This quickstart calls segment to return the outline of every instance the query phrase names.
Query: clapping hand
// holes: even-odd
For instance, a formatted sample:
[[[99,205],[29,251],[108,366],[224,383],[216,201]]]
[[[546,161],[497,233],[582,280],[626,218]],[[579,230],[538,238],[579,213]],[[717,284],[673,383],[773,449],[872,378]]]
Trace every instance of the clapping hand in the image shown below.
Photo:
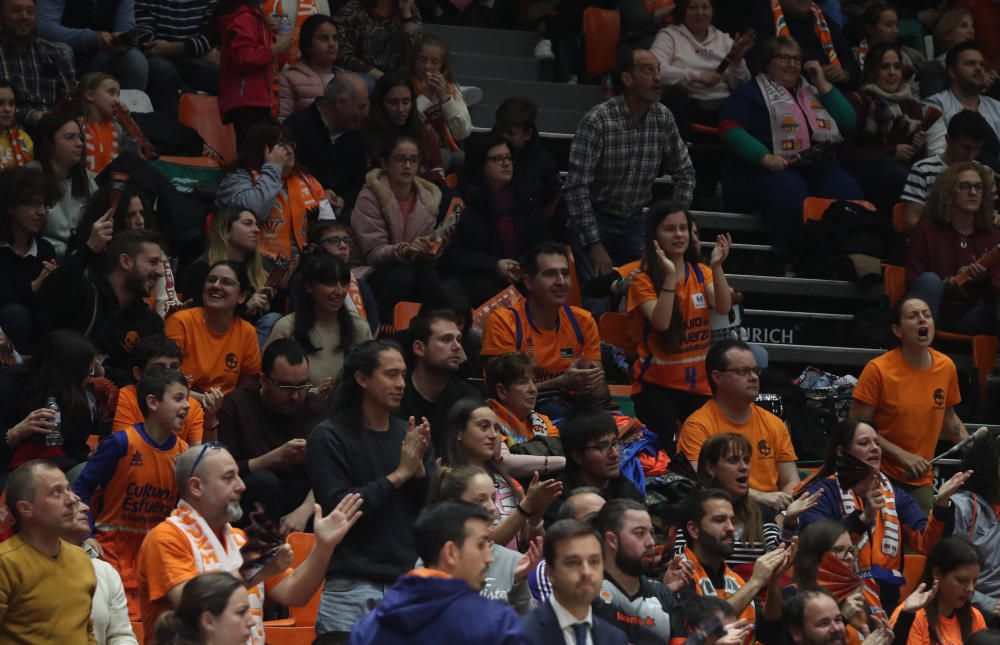
[[[331,549],[339,544],[348,531],[353,527],[362,515],[361,509],[363,502],[361,495],[356,493],[351,493],[346,495],[330,513],[324,517],[319,504],[314,505],[314,520],[313,529],[318,545]]]

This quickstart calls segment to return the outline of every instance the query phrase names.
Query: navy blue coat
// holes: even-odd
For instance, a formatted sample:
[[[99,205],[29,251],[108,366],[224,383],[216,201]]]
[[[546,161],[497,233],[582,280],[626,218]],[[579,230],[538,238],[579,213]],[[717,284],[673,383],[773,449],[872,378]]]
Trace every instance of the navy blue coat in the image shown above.
[[[550,599],[524,617],[522,624],[529,641],[534,645],[558,645],[565,642],[564,637]],[[592,619],[592,636],[594,645],[627,645],[628,641],[624,632],[593,614]]]

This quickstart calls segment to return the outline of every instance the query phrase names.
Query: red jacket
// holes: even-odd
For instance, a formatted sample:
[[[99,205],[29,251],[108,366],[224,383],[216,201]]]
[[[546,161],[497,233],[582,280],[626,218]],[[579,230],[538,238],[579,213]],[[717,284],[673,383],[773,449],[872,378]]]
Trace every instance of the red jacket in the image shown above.
[[[221,48],[220,72],[218,88],[218,101],[220,114],[225,122],[227,113],[236,108],[245,107],[272,107],[275,95],[274,78],[274,58],[271,51],[271,33],[265,18],[259,8],[242,5],[233,12],[217,17]]]

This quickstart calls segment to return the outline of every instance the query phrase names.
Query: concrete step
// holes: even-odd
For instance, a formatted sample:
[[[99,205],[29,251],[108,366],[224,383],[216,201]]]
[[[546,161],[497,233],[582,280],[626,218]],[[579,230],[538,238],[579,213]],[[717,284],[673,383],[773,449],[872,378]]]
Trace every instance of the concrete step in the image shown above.
[[[534,62],[533,51],[539,39],[537,32],[529,31],[487,29],[424,23],[422,27],[424,32],[436,35],[447,42],[452,53],[452,62],[459,58],[456,54],[471,53],[510,57],[528,57]]]
[[[768,352],[770,363],[784,363],[800,365],[829,366],[835,366],[853,368],[852,372],[859,371],[869,361],[883,354],[887,350],[849,347],[760,343]],[[959,371],[974,368],[970,355],[949,354]]]
[[[496,78],[529,81],[536,80],[538,76],[537,63],[533,57],[521,57],[497,54],[492,55],[464,53],[454,55],[451,61],[454,76],[459,83],[463,83],[465,78]],[[507,97],[500,97],[498,101]]]
[[[701,230],[710,229],[722,232],[729,231],[766,232],[767,228],[762,218],[756,214],[747,214],[711,211],[691,211]]]
[[[507,98],[514,96],[523,96],[535,102],[541,110],[564,110],[585,112],[598,103],[602,102],[604,98],[599,87],[592,85],[570,85],[566,84],[482,77],[461,77],[460,84],[476,86],[483,90],[484,102],[497,105]]]
[[[564,139],[571,139],[575,133],[577,125],[586,112],[541,109],[536,122],[540,134],[543,138]],[[470,108],[470,113],[475,131],[488,131],[493,127],[495,120],[495,114],[498,104],[482,103]]]
[[[833,299],[874,300],[883,294],[881,285],[862,286],[848,281],[801,278],[733,274],[726,276],[731,286],[745,293],[756,293],[780,296],[789,296]]]

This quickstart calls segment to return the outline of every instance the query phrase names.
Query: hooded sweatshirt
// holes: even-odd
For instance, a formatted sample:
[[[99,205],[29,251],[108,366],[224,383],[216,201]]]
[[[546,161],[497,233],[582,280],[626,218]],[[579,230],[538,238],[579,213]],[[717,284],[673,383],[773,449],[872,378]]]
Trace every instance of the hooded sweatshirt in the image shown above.
[[[406,643],[410,645],[460,645],[468,643],[479,645],[530,645],[514,610],[502,603],[484,598],[474,591],[465,581],[448,577],[437,571],[426,569],[417,569],[401,577],[387,593],[377,608],[359,621],[351,632],[349,645],[363,645],[381,643]]]
[[[955,510],[955,521],[953,535],[961,535],[972,541],[979,549],[985,560],[985,564],[977,581],[976,588],[971,602],[984,613],[992,612],[1000,598],[1000,522],[993,507],[981,497],[969,491],[961,491],[952,497],[952,503]]]
[[[707,86],[698,81],[702,73],[715,71],[732,47],[733,39],[726,33],[709,25],[706,40],[699,42],[685,25],[671,25],[658,31],[650,50],[661,63],[661,79],[664,84],[683,87],[690,97],[702,103],[718,106],[729,96],[731,89],[742,83],[750,80],[750,74],[745,60],[734,61],[722,75],[720,82]]]

